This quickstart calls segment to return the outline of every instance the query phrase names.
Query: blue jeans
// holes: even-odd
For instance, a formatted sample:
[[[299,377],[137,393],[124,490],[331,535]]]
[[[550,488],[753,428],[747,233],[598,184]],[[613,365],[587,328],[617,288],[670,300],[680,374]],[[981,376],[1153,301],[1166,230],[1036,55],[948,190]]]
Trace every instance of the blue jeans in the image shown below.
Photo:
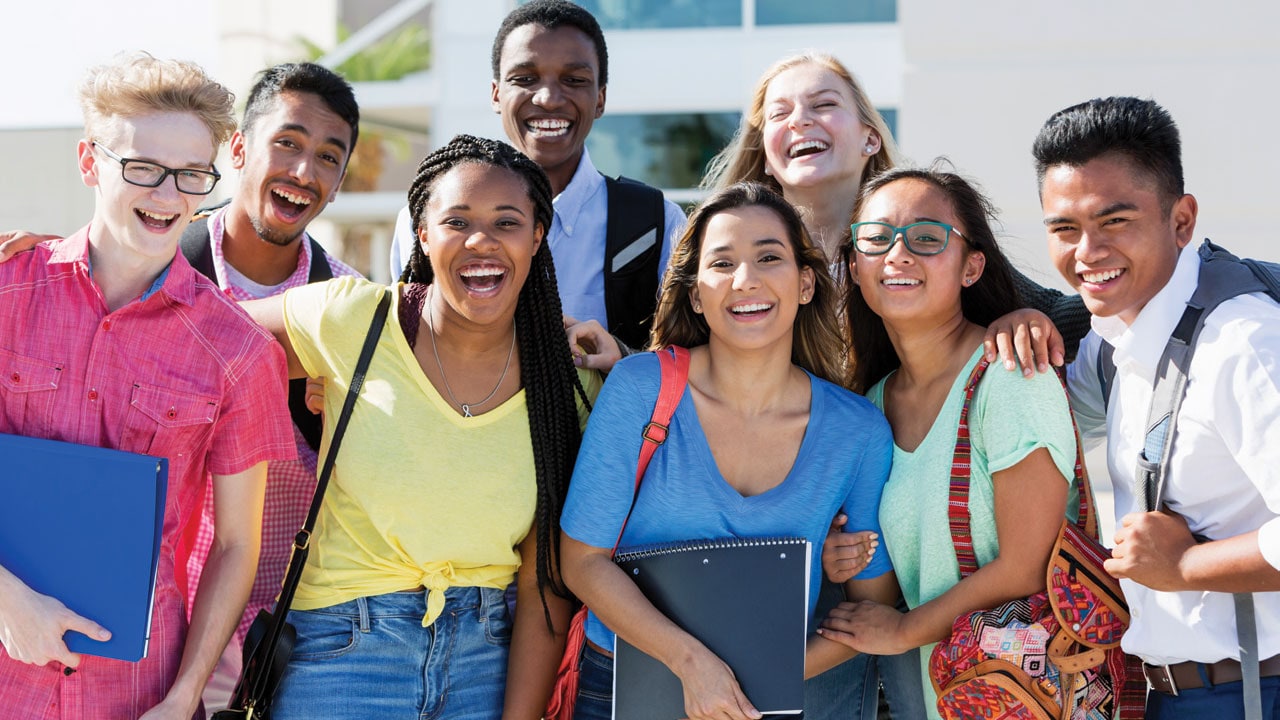
[[[1182,690],[1177,697],[1150,690],[1147,697],[1146,720],[1200,720],[1208,717],[1214,720],[1244,720],[1242,682],[1221,683],[1216,686]],[[1280,720],[1280,677],[1263,677],[1261,681],[1262,707],[1264,720]]]
[[[890,656],[859,656],[807,681],[805,685],[805,720],[877,720],[879,691],[882,686],[893,720],[915,720],[926,717],[924,692],[920,670],[919,649],[914,649],[900,655]],[[809,628],[811,634],[834,606],[845,598],[841,587],[823,577],[815,613]]]
[[[919,650],[914,649],[900,655],[888,656],[861,655],[807,681],[805,685],[805,720],[876,720],[878,711],[879,691],[882,687],[893,720],[913,720],[926,717],[920,669]]]
[[[446,590],[444,611],[430,627],[421,627],[426,610],[424,591],[403,592],[367,597],[317,610],[289,612],[288,620],[297,628],[297,643],[271,707],[274,720],[310,719],[325,717],[361,719],[418,717],[424,719],[485,720],[501,718],[512,621],[501,589],[461,587]]]

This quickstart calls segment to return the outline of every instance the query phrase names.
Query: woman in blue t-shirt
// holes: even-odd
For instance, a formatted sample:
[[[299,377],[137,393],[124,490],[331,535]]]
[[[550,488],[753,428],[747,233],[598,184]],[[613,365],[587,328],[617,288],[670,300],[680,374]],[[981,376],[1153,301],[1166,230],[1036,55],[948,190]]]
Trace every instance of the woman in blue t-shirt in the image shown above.
[[[819,633],[867,653],[892,654],[921,646],[925,670],[931,645],[949,636],[956,617],[1043,590],[1048,558],[1065,512],[1076,453],[1075,437],[1063,388],[1053,374],[1038,374],[1029,379],[993,368],[977,385],[969,412],[970,470],[969,517],[979,570],[961,580],[948,520],[948,491],[966,380],[982,357],[985,326],[1020,305],[1010,266],[991,231],[992,206],[973,186],[958,175],[936,169],[894,169],[874,178],[862,191],[848,256],[851,282],[845,315],[852,341],[853,385],[886,413],[894,438],[892,470],[880,507],[881,535],[910,611],[873,603],[844,603],[829,615]],[[929,717],[938,717],[931,697]],[[827,566],[833,581],[843,578]]]
[[[872,404],[835,384],[843,373],[833,287],[822,252],[812,245],[794,209],[777,194],[756,183],[740,183],[714,194],[694,214],[672,257],[655,318],[652,346],[692,348],[688,385],[671,422],[669,436],[649,465],[619,547],[709,538],[800,536],[812,541],[814,569],[830,520],[839,512],[849,515],[851,527],[877,529],[877,509],[891,454],[889,428]],[[616,365],[597,402],[583,440],[562,519],[562,568],[566,583],[591,609],[576,718],[610,717],[613,633],[662,662],[682,681],[688,718],[760,718],[743,694],[728,666],[656,609],[609,557],[631,504],[642,429],[649,422],[661,383],[657,356],[645,352]],[[883,552],[846,588],[852,598],[891,602],[899,591]],[[814,635],[807,644],[805,674],[810,677],[854,655],[848,648]],[[809,614],[816,600],[819,575],[812,572]]]

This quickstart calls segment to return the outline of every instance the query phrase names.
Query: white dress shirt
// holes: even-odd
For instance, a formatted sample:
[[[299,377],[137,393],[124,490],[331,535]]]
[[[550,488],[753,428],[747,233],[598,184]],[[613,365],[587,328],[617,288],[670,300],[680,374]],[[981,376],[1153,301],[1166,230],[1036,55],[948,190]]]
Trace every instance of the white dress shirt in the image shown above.
[[[1258,530],[1259,549],[1270,564],[1280,569],[1280,308],[1262,293],[1228,299],[1206,318],[1189,370],[1185,397],[1177,419],[1177,435],[1165,482],[1164,504],[1186,519],[1192,533],[1217,541]],[[1193,246],[1182,251],[1171,279],[1128,327],[1117,317],[1092,319],[1093,325],[1068,373],[1073,406],[1085,441],[1101,439],[1104,422],[1117,521],[1127,513],[1145,511],[1140,489],[1135,489],[1136,461],[1144,441],[1156,369],[1165,346],[1196,286],[1201,262]],[[1154,664],[1171,664],[1190,660],[1209,663],[1238,656],[1232,595],[1203,591],[1157,592],[1129,580],[1121,581],[1133,618],[1122,643],[1124,650]],[[1280,593],[1255,593],[1261,659],[1280,654]],[[1113,345],[1116,370],[1109,407],[1104,409],[1096,367],[1100,337]]]
[[[556,270],[557,282],[564,312],[579,320],[594,319],[608,329],[604,284],[605,248],[607,220],[607,190],[604,177],[598,172],[584,147],[581,160],[570,182],[554,200],[554,217],[547,236]],[[390,258],[391,277],[399,278],[410,256],[413,240],[408,207],[401,209],[393,236]],[[665,271],[670,254],[678,235],[685,228],[686,218],[680,206],[668,200],[664,202],[665,224],[658,270],[659,283]]]

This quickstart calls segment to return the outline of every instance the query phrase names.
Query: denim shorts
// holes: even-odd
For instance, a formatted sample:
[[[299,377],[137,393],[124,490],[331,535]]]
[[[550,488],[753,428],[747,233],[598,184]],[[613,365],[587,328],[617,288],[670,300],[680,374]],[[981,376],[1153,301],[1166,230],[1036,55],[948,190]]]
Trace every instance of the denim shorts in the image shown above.
[[[330,717],[357,719],[405,718],[475,720],[499,719],[502,713],[512,621],[501,589],[459,587],[446,590],[444,611],[430,627],[421,627],[426,612],[424,591],[401,592],[362,598],[322,609],[290,612],[287,620],[297,628],[297,643],[271,707],[274,720],[312,719]]]

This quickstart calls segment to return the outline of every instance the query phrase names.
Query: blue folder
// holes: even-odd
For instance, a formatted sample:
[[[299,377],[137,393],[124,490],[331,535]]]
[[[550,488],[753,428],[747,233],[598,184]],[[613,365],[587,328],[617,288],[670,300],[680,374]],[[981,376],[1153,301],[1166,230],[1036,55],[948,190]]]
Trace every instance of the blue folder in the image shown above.
[[[78,632],[68,632],[63,638],[71,651],[135,662],[146,656],[167,490],[167,459],[56,441],[0,434],[0,564],[36,591],[58,599],[73,612],[95,621],[112,632],[111,640],[99,643]]]

